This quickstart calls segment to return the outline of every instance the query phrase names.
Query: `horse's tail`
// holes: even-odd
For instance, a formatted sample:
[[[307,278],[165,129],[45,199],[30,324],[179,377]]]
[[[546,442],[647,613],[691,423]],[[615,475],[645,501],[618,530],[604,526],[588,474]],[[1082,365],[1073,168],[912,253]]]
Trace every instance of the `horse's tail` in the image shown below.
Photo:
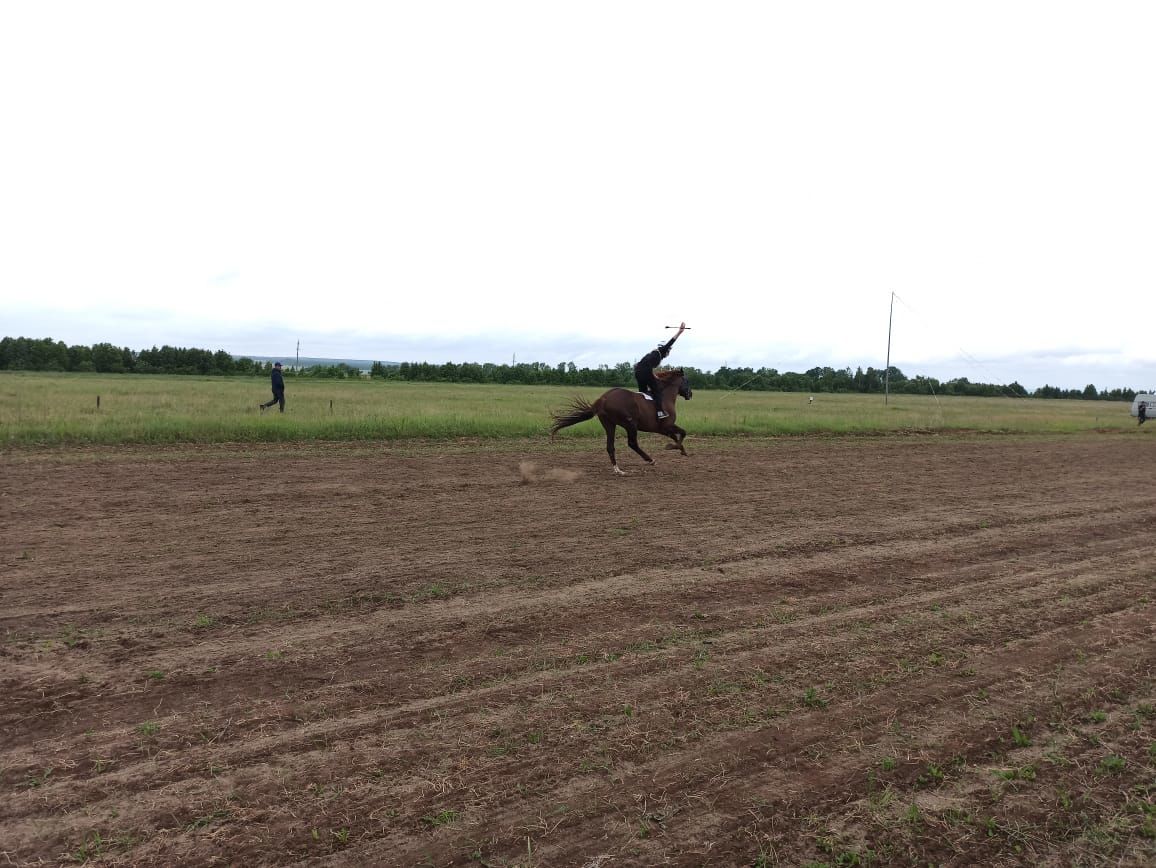
[[[553,423],[550,429],[551,440],[559,430],[594,418],[596,414],[594,406],[581,397],[575,397],[570,404],[568,410],[553,415]]]

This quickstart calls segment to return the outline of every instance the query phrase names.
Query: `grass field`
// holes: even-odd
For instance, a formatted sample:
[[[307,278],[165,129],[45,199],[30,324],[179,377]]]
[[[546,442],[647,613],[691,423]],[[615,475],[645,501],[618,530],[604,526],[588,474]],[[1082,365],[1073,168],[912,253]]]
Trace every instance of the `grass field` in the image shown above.
[[[290,380],[287,385],[287,413],[259,412],[256,405],[270,397],[265,378],[63,374],[0,372],[0,442],[9,445],[105,443],[254,442],[313,440],[371,440],[532,437],[545,435],[551,410],[561,409],[576,393],[591,400],[603,392],[601,388],[469,385],[370,381]],[[679,423],[693,435],[781,435],[910,431],[970,431],[1027,433],[1074,433],[1092,431],[1133,431],[1136,427],[1124,402],[892,395],[886,407],[880,395],[816,395],[812,406],[806,393],[697,391],[691,402],[678,401]],[[591,422],[566,430],[561,436],[602,437],[601,426]]]

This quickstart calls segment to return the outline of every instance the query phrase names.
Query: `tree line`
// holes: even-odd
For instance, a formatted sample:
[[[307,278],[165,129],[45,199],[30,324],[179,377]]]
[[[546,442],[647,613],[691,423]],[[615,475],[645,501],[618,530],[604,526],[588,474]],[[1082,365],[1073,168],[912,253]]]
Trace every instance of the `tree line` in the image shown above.
[[[1029,393],[1020,383],[998,384],[971,382],[965,377],[941,381],[933,377],[907,376],[895,365],[887,369],[815,367],[803,373],[779,372],[776,368],[722,367],[714,371],[683,367],[694,389],[806,392],[882,393],[885,389],[898,394],[1029,397],[1095,400],[1133,400],[1137,391],[1125,387],[1100,391],[1092,383],[1081,389],[1066,389],[1045,385]],[[232,355],[226,351],[166,346],[136,351],[106,343],[68,346],[61,340],[6,337],[0,340],[0,370],[236,376],[268,375],[272,363]],[[601,387],[628,386],[634,383],[632,362],[581,369],[572,362],[549,365],[541,362],[509,364],[404,362],[397,366],[375,362],[367,375],[378,379],[431,382],[556,385]],[[343,363],[285,369],[285,376],[341,379],[365,376],[361,370]]]
[[[721,367],[714,372],[683,366],[693,389],[705,389],[802,392],[883,393],[885,389],[893,393],[997,397],[1035,397],[1132,401],[1137,392],[1131,388],[1119,388],[1101,391],[1091,384],[1082,389],[1063,389],[1047,385],[1030,392],[1019,383],[997,384],[972,382],[965,376],[944,381],[922,375],[908,377],[895,365],[887,369],[815,367],[802,373],[780,372],[775,368]],[[571,362],[551,366],[543,363],[501,364],[404,362],[397,366],[374,365],[372,375],[388,379],[431,382],[468,382],[612,387],[634,383],[632,362],[622,362],[612,367],[578,368]]]

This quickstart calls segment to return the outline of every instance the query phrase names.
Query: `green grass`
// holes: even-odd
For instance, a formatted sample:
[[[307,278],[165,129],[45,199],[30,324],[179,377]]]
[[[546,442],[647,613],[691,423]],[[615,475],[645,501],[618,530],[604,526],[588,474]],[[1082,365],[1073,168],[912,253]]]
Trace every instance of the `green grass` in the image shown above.
[[[427,815],[422,817],[422,822],[432,828],[448,824],[454,822],[458,817],[458,811],[448,809],[440,811],[436,814]]]
[[[1100,771],[1116,774],[1121,772],[1126,766],[1126,760],[1122,757],[1115,755],[1109,755],[1100,761]]]
[[[812,708],[822,708],[827,706],[828,700],[820,696],[816,688],[810,687],[804,691],[801,701],[804,706]]]
[[[68,444],[269,442],[313,440],[376,440],[545,437],[552,410],[562,409],[575,394],[594,399],[604,390],[596,387],[510,386],[344,380],[287,380],[287,413],[256,409],[270,394],[265,378],[31,373],[0,371],[0,445]],[[691,402],[678,401],[679,423],[694,436],[764,436],[877,433],[904,431],[958,432],[965,431],[1066,434],[1105,430],[1147,435],[1133,421],[1124,402],[994,398],[961,398],[897,395],[885,406],[881,395],[818,395],[811,406],[805,393],[730,392],[698,390]],[[564,430],[559,437],[603,438],[601,426],[592,421]]]

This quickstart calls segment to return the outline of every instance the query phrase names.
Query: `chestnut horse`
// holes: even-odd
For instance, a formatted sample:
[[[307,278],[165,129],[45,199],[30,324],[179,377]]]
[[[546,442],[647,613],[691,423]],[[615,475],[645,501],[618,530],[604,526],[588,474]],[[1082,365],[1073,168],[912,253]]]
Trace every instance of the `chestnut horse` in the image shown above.
[[[607,434],[607,450],[615,475],[626,475],[618,466],[615,455],[615,438],[617,425],[626,429],[628,445],[648,464],[655,465],[654,460],[638,445],[638,431],[658,433],[671,438],[675,443],[667,445],[666,449],[679,449],[684,456],[688,454],[682,444],[687,432],[675,424],[675,402],[678,395],[688,400],[693,396],[690,385],[682,369],[654,372],[660,386],[661,406],[668,415],[666,419],[658,420],[655,402],[647,399],[641,393],[622,388],[611,388],[591,404],[579,396],[571,402],[568,410],[554,415],[550,431],[552,439],[560,429],[598,417]]]

